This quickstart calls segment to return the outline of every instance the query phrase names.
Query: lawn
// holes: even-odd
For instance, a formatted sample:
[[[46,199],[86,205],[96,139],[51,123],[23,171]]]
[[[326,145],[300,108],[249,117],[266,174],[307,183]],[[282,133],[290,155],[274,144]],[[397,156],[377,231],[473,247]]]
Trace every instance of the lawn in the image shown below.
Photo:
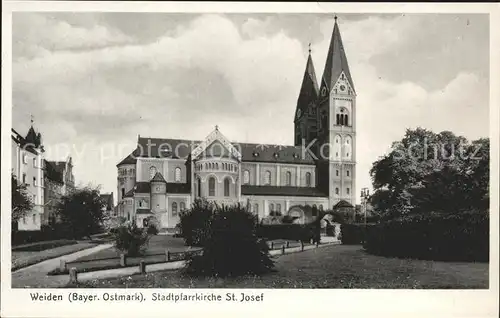
[[[201,249],[198,247],[191,247],[184,245],[184,240],[181,238],[177,238],[170,235],[155,235],[151,239],[143,256],[137,257],[127,257],[127,266],[137,266],[142,259],[148,264],[162,263],[166,261],[166,249],[171,253],[171,261],[181,260],[184,259],[184,252],[193,252]],[[115,248],[111,247],[97,252],[93,254],[82,257],[72,262],[67,263],[67,270],[62,272],[58,269],[51,271],[49,275],[67,274],[68,268],[76,268],[79,273],[84,272],[108,269],[117,268],[121,267],[119,258],[121,252]],[[273,245],[274,249],[278,249],[287,244],[285,240],[274,240]],[[290,242],[290,247],[300,246],[300,242]]]
[[[177,260],[182,258],[179,252],[194,251],[200,250],[197,248],[186,246],[185,247],[183,238],[176,238],[170,235],[157,235],[151,237],[144,255],[139,257],[127,257],[127,266],[137,266],[142,259],[148,264],[158,263],[166,261],[166,250],[170,251],[172,254],[171,260]],[[107,269],[120,267],[120,259],[119,259],[121,252],[114,247],[110,247],[90,255],[85,256],[67,264],[67,268],[76,268],[80,272],[85,272],[95,270]],[[59,270],[55,270],[49,274],[60,274]]]
[[[44,250],[40,251],[12,251],[12,271],[22,268],[50,259],[69,254],[85,249],[92,247],[96,245],[96,243],[88,242],[82,242],[74,244],[66,245]]]
[[[114,279],[93,281],[70,287],[126,288],[395,288],[403,289],[418,288],[445,289],[454,288],[488,288],[488,275],[489,265],[485,263],[455,263],[414,260],[381,257],[368,254],[359,246],[338,245],[310,250],[303,252],[284,255],[276,258],[276,271],[263,276],[234,278],[230,279],[195,279],[187,277],[182,277],[178,271],[167,271]]]

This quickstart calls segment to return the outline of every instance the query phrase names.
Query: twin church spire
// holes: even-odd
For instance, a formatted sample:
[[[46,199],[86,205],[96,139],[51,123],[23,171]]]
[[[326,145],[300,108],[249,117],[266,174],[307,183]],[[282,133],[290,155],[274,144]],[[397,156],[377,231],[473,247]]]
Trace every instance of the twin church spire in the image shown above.
[[[344,74],[352,89],[354,92],[354,86],[348,64],[346,55],[337,21],[337,17],[335,17],[335,21],[325,65],[324,71],[321,80],[321,90],[324,86],[329,91],[333,88],[341,75]],[[318,84],[312,59],[310,45],[309,46],[309,53],[303,79],[297,104],[297,110],[300,109],[303,113],[305,107],[312,102],[316,101],[320,94],[320,88]]]

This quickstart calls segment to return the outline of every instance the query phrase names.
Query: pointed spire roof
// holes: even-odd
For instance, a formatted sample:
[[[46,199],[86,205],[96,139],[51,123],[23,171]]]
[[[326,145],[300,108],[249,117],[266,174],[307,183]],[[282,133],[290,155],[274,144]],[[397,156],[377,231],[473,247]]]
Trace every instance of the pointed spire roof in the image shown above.
[[[311,55],[311,51],[309,48],[309,53],[308,57],[301,87],[300,92],[297,103],[297,109],[303,110],[303,108],[307,107],[310,102],[316,100],[319,94],[319,88],[312,59]]]
[[[157,172],[153,178],[152,178],[150,182],[161,182],[166,183],[165,179],[164,178],[160,172]]]
[[[354,92],[354,84],[350,72],[345,51],[342,40],[338,24],[337,23],[337,18],[335,15],[335,21],[327,57],[324,70],[323,76],[323,80],[329,90],[333,87],[343,71],[351,86]]]

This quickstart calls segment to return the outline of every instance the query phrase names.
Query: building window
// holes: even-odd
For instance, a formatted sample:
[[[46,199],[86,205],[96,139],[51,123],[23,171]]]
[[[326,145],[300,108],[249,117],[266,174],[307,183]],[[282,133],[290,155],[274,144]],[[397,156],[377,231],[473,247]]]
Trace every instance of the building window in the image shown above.
[[[123,188],[121,189],[122,197],[122,199],[125,195],[125,189]]]
[[[24,184],[26,184],[26,173],[23,173],[22,182]]]
[[[27,224],[27,220],[26,217],[23,217],[23,224]]]
[[[33,167],[37,168],[35,167],[37,167],[36,162],[36,158],[33,158]]]
[[[37,181],[36,177],[33,177],[33,185],[36,186],[37,186]]]
[[[214,177],[210,177],[209,180],[208,184],[209,188],[209,196],[215,196],[215,179]]]
[[[257,214],[258,214],[258,212],[259,208],[257,207],[259,207],[257,203],[254,205],[254,213]]]
[[[310,187],[312,182],[311,181],[311,173],[307,172],[306,175],[306,186],[309,187]]]
[[[266,171],[265,174],[264,184],[267,185],[271,185],[271,173],[270,171]]]
[[[247,170],[245,170],[243,174],[243,178],[244,184],[249,184],[250,180],[250,178],[249,171]]]
[[[339,170],[336,170],[336,176],[339,176]]]
[[[273,212],[274,210],[274,204],[271,203],[269,206],[269,212]]]
[[[37,224],[36,215],[37,214],[33,214],[32,217],[33,224]]]
[[[198,196],[200,197],[202,196],[201,187],[201,179],[199,178],[198,177],[197,182]]]
[[[338,195],[339,193],[339,188],[335,188],[335,194]]]
[[[180,182],[181,180],[181,170],[178,166],[176,169],[175,167],[175,182]]]
[[[27,155],[25,154],[23,154],[23,163],[26,164],[27,164]]]
[[[350,193],[350,188],[346,188],[346,194],[349,195]]]
[[[277,204],[276,207],[277,212],[281,212],[281,204]]]
[[[324,209],[322,204],[319,205],[319,210],[322,211],[324,210],[322,209]]]
[[[230,180],[229,178],[225,178],[224,181],[224,196],[229,197],[230,195]]]
[[[350,171],[348,169],[346,172],[347,177],[351,176],[350,175]]]
[[[180,204],[180,210],[181,212],[185,210],[186,209],[185,204],[186,203],[182,202]]]
[[[291,186],[291,180],[292,178],[291,173],[292,172],[288,171],[286,173],[286,179],[285,177],[286,184],[287,186]]]
[[[172,204],[172,214],[173,216],[177,215],[177,204],[178,203],[174,202]]]
[[[317,216],[317,207],[315,203],[312,208],[312,216]]]
[[[153,178],[156,174],[157,170],[155,166],[151,166],[153,167],[150,167],[150,180],[153,179]]]

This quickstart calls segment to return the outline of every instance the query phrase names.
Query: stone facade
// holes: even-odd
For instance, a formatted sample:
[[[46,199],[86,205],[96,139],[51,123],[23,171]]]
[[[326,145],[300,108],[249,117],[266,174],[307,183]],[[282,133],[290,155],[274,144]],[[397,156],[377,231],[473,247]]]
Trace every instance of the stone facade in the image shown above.
[[[216,128],[204,140],[196,141],[175,139],[138,137],[136,149],[118,164],[118,214],[129,220],[135,219],[138,225],[142,226],[144,218],[155,217],[164,228],[173,228],[179,221],[179,212],[189,207],[196,198],[205,198],[223,204],[241,203],[250,205],[250,210],[261,218],[268,216],[271,211],[279,211],[283,214],[293,214],[305,222],[315,215],[318,209],[331,209],[341,201],[355,205],[356,150],[356,96],[338,26],[335,21],[324,73],[319,86],[310,54],[308,58],[294,117],[295,131],[295,145],[265,145],[231,142]],[[313,212],[304,211],[301,206],[314,207]]]

